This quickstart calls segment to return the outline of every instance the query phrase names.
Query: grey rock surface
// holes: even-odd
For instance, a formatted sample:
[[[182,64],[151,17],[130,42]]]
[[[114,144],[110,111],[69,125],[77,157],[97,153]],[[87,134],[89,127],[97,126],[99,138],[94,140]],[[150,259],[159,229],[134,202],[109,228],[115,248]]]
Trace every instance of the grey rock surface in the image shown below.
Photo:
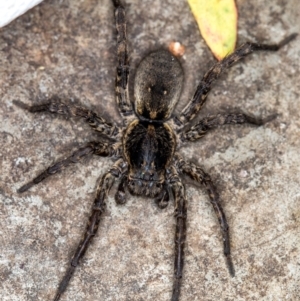
[[[55,161],[64,157],[79,146],[97,137],[83,121],[44,114],[31,114],[14,105],[12,100],[19,100],[27,104],[38,103],[53,95],[59,95],[71,103],[78,102],[121,124],[114,101],[115,53],[115,30],[112,4],[108,0],[96,1],[46,1],[0,30],[0,100],[0,295],[2,301],[51,300],[84,230],[93,200],[98,179],[111,165],[111,160],[93,157],[56,175],[21,195],[17,193],[17,189]],[[222,242],[218,223],[205,191],[186,180],[186,190],[188,202],[188,226],[185,265],[181,301],[299,300],[300,266],[299,226],[300,222],[300,59],[300,36],[277,53],[263,53],[255,54],[230,69],[214,87],[200,116],[239,109],[257,116],[267,116],[277,112],[278,118],[262,127],[244,126],[228,126],[214,131],[180,151],[185,158],[199,164],[210,174],[219,190],[231,230],[232,256],[236,271],[236,278],[229,277],[222,251]],[[117,206],[114,201],[115,186],[107,199],[107,210],[94,240],[62,300],[82,301],[170,300],[172,286],[174,230],[173,205],[160,211],[151,199],[129,196],[125,206]],[[201,36],[186,1],[126,0],[131,67],[133,76],[137,64],[149,51],[167,46],[172,41],[180,41],[187,49],[182,61],[185,72],[184,90],[177,111],[187,103],[202,75],[215,62]],[[300,2],[296,0],[238,1],[239,20],[238,44],[248,41],[277,42],[292,32],[300,32]]]

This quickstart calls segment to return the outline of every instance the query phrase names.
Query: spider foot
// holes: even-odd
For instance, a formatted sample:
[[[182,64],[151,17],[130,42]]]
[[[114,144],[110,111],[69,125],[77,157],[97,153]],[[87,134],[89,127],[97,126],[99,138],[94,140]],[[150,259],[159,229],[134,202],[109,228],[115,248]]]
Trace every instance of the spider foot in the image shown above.
[[[172,297],[171,301],[177,301],[179,300],[180,290],[180,280],[182,280],[177,278],[174,280],[173,287]]]
[[[11,102],[17,106],[23,109],[28,111],[30,110],[30,106],[18,100],[14,100]]]
[[[265,118],[258,118],[247,115],[244,115],[245,121],[251,124],[253,124],[259,126],[263,125],[273,120],[278,117],[278,114],[276,113],[273,114]]]
[[[32,182],[30,182],[26,184],[21,187],[17,190],[18,193],[22,193],[28,190],[33,186],[36,184]]]
[[[263,119],[262,120],[263,124],[264,124],[271,121],[275,119],[280,115],[276,113],[273,114]]]
[[[280,47],[278,48],[280,48],[287,44],[291,41],[295,39],[298,35],[298,33],[293,33],[280,42],[278,46]]]
[[[18,100],[13,100],[13,103],[17,106],[23,109],[32,113],[39,112],[43,112],[48,111],[50,107],[49,103],[36,105],[30,106]]]
[[[228,255],[226,256],[227,266],[231,277],[235,277],[235,272],[231,257],[232,256]]]
[[[61,299],[60,298],[65,291],[74,273],[76,266],[72,266],[72,264],[68,269],[58,288],[57,292],[53,301],[57,301]]]
[[[60,293],[57,293],[54,299],[54,301],[58,301],[60,299],[61,295]]]

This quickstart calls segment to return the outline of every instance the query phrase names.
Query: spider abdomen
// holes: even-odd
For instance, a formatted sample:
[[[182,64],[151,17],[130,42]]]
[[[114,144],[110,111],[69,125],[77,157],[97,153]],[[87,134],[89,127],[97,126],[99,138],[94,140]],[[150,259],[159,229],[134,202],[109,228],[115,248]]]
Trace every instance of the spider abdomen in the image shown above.
[[[131,193],[140,195],[155,196],[159,194],[165,181],[165,168],[169,165],[174,153],[176,144],[173,132],[167,124],[156,124],[134,120],[128,127],[124,136],[124,153],[126,158],[129,163],[128,187]]]
[[[141,62],[136,72],[134,88],[135,106],[136,113],[143,119],[156,120],[165,120],[169,118],[180,96],[183,83],[183,71],[180,63],[172,54],[165,50],[160,50],[151,53],[145,58]]]

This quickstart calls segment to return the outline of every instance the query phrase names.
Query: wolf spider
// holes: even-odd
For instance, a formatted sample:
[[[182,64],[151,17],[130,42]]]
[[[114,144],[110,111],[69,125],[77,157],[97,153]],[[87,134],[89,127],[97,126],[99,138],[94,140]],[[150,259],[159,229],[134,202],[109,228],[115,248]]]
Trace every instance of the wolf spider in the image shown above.
[[[187,104],[180,114],[176,116],[172,115],[174,108],[180,97],[183,80],[183,72],[180,62],[166,50],[160,50],[153,52],[142,60],[136,72],[134,87],[134,101],[129,100],[128,91],[129,64],[126,35],[125,9],[119,0],[112,0],[115,10],[115,14],[117,34],[117,55],[118,61],[115,90],[118,109],[123,120],[123,127],[119,127],[114,123],[109,123],[99,115],[82,107],[66,105],[58,98],[49,98],[45,104],[28,106],[18,101],[15,103],[31,112],[44,112],[82,118],[94,130],[109,138],[111,142],[91,141],[85,146],[77,150],[69,157],[52,165],[31,181],[19,189],[20,193],[24,192],[45,179],[72,164],[91,154],[114,159],[116,163],[102,176],[98,186],[95,199],[84,235],[59,286],[54,300],[58,301],[65,290],[80,260],[84,255],[97,231],[101,216],[105,209],[105,200],[115,180],[119,178],[119,184],[115,197],[117,204],[124,204],[126,200],[125,192],[127,188],[132,195],[140,195],[154,198],[159,208],[164,208],[168,205],[170,192],[173,197],[175,204],[176,229],[175,234],[175,255],[173,288],[171,300],[175,301],[179,300],[184,260],[184,249],[186,234],[186,225],[187,213],[185,189],[180,176],[186,175],[203,186],[206,190],[219,222],[222,234],[224,253],[230,275],[234,277],[234,268],[231,258],[229,232],[227,221],[221,205],[219,195],[209,175],[200,167],[183,159],[178,152],[178,148],[190,141],[195,141],[199,139],[212,129],[227,124],[242,124],[246,123],[259,126],[273,119],[274,115],[265,119],[255,118],[243,113],[234,113],[220,114],[204,118],[191,127],[190,122],[195,118],[205,102],[212,85],[225,70],[241,59],[255,51],[276,51],[296,37],[293,33],[278,44],[268,45],[247,42],[212,67],[202,78],[191,101]]]

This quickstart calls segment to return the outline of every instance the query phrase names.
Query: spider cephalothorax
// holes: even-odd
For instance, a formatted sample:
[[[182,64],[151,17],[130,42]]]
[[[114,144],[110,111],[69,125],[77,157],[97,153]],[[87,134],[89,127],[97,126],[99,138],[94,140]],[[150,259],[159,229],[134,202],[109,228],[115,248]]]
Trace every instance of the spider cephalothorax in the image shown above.
[[[239,124],[248,123],[256,125],[261,125],[273,118],[260,119],[252,117],[242,113],[232,113],[213,115],[200,120],[191,127],[190,121],[194,119],[207,99],[207,95],[213,82],[218,79],[222,72],[238,61],[254,51],[263,50],[275,51],[295,38],[296,34],[291,35],[276,45],[268,45],[252,43],[246,43],[241,46],[233,53],[214,65],[203,77],[200,81],[193,97],[178,116],[172,115],[175,106],[179,99],[183,81],[183,72],[179,61],[166,50],[160,50],[152,53],[144,58],[137,69],[134,87],[134,102],[130,101],[128,95],[128,84],[129,66],[126,39],[125,10],[119,0],[114,0],[117,34],[117,49],[118,61],[116,81],[116,99],[118,108],[125,127],[121,128],[113,123],[109,123],[99,115],[84,108],[65,104],[58,98],[52,98],[43,104],[30,106],[17,102],[15,103],[31,112],[49,112],[63,115],[80,117],[94,129],[110,139],[104,140],[91,141],[85,146],[77,150],[69,157],[51,166],[31,181],[20,188],[18,192],[23,192],[71,164],[79,161],[90,154],[101,156],[110,157],[115,160],[114,165],[102,176],[98,186],[90,218],[83,237],[60,284],[54,300],[58,301],[65,290],[79,262],[97,231],[101,216],[105,208],[105,200],[109,191],[115,180],[120,180],[116,195],[116,203],[126,203],[126,188],[132,194],[154,197],[159,207],[163,208],[168,204],[170,192],[174,197],[176,226],[175,235],[175,252],[173,290],[171,300],[178,301],[182,277],[187,214],[185,190],[180,175],[186,175],[203,186],[206,190],[219,222],[222,234],[225,255],[230,274],[234,277],[234,271],[231,259],[228,224],[220,203],[220,199],[216,189],[209,175],[201,168],[184,160],[178,153],[178,145],[183,146],[187,142],[196,140],[200,138],[213,128],[227,124]]]
[[[158,196],[163,188],[165,181],[165,172],[171,162],[176,146],[174,133],[168,125],[161,123],[152,123],[144,121],[133,121],[128,127],[124,136],[124,153],[129,164],[128,185],[129,191],[134,194],[143,195],[154,197]]]

